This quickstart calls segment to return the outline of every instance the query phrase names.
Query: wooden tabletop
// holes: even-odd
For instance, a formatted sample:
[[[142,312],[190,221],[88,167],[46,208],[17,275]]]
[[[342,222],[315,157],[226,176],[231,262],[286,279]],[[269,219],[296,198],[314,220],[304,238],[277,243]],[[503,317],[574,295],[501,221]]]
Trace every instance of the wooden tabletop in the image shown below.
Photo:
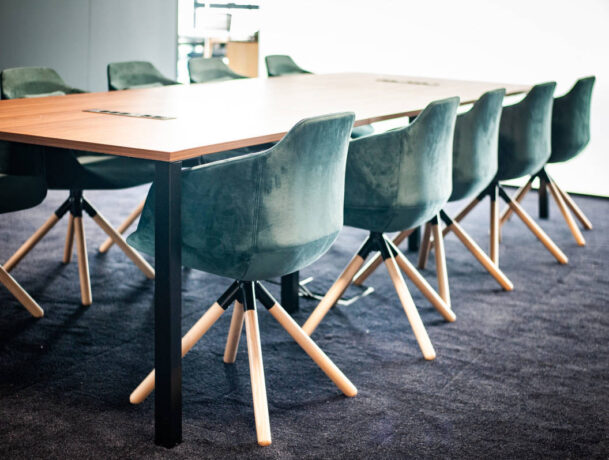
[[[176,161],[225,150],[279,140],[298,121],[307,117],[343,111],[355,112],[357,125],[399,117],[416,115],[434,100],[455,96],[460,96],[462,104],[474,102],[486,91],[504,87],[508,95],[526,92],[531,86],[427,78],[356,73],[297,75],[266,79],[246,79],[211,83],[38,98],[0,101],[0,140],[5,140],[77,149],[164,161]],[[88,108],[173,117],[166,120],[150,119],[86,112]]]

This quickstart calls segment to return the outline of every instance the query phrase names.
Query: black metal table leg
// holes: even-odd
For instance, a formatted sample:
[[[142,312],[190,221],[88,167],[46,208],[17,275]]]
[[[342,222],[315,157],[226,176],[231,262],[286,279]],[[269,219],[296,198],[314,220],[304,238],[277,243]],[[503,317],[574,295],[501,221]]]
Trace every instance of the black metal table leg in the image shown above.
[[[155,307],[155,367],[156,371],[155,390],[155,443],[170,448],[181,442],[182,438],[181,356],[181,190],[181,162],[157,162],[155,176],[155,268],[156,272],[154,301]]]
[[[290,274],[286,275],[281,278],[281,303],[284,309],[289,313],[293,313],[299,310],[299,272],[295,272]]]
[[[549,199],[547,191],[548,189],[547,180],[547,176],[543,172],[539,177],[538,203],[539,213],[539,218],[544,219],[549,219]]]
[[[420,247],[421,233],[421,227],[419,226],[409,235],[408,240],[408,251],[413,252],[414,252],[418,251]]]

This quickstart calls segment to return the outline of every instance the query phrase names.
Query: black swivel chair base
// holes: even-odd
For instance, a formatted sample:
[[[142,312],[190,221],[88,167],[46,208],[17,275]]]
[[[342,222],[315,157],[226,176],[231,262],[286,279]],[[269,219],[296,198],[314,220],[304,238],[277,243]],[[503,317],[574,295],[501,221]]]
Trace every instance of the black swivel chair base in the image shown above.
[[[69,197],[51,216],[9,259],[4,265],[7,272],[13,269],[57,223],[69,210],[69,219],[63,258],[63,263],[70,263],[75,237],[78,262],[81,296],[81,303],[85,306],[92,305],[92,297],[87,252],[84,227],[82,218],[84,210],[142,271],[150,279],[154,278],[154,270],[143,258],[139,253],[129,246],[125,240],[97,210],[84,198],[81,190],[71,190]]]
[[[455,217],[454,221],[459,222],[478,204],[487,196],[490,198],[491,215],[490,220],[490,258],[498,268],[499,262],[500,222],[498,197],[504,200],[509,207],[522,221],[527,227],[556,259],[561,264],[565,264],[569,261],[567,257],[561,250],[541,228],[525,211],[516,200],[512,199],[499,184],[495,182],[482,192]]]
[[[397,247],[381,233],[372,231],[358,252],[349,263],[337,280],[328,291],[303,326],[304,333],[311,335],[325,316],[351,283],[353,279],[362,270],[365,260],[370,253],[378,251],[384,262],[420,348],[425,359],[430,360],[435,359],[436,353],[399,269],[400,268],[412,279],[415,284],[447,321],[452,322],[457,318],[450,308],[447,278],[445,284],[441,291],[444,298],[437,294]],[[443,252],[438,251],[440,255],[443,261]],[[444,285],[444,281],[440,280],[440,285]],[[440,247],[444,248],[440,242]]]
[[[549,210],[547,192],[549,190],[564,218],[578,246],[585,246],[585,240],[571,213],[579,220],[585,230],[591,230],[593,227],[590,221],[581,210],[569,195],[557,185],[555,181],[548,175],[544,167],[536,174],[531,176],[525,185],[520,188],[515,195],[514,200],[519,204],[525,196],[532,189],[532,184],[537,177],[539,180],[539,212],[540,218],[549,218]],[[509,207],[501,214],[500,223],[502,227],[512,215],[513,210]]]
[[[234,308],[227,339],[223,362],[230,364],[235,362],[243,325],[245,321],[256,430],[258,443],[263,446],[271,444],[271,433],[268,409],[256,304],[257,298],[269,312],[346,396],[353,397],[357,395],[357,389],[341,371],[300,327],[263,286],[259,281],[234,281],[230,286],[182,338],[182,356],[186,355],[228,308],[234,301]],[[155,387],[155,371],[153,370],[130,395],[130,403],[137,404],[142,403]]]

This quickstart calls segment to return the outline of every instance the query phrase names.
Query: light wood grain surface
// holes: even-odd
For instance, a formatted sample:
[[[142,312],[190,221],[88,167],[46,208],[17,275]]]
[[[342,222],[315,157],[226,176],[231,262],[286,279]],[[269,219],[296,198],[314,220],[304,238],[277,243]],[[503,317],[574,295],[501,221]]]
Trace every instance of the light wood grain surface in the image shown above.
[[[134,90],[0,101],[0,140],[5,140],[77,149],[164,161],[176,161],[225,150],[278,140],[298,121],[307,117],[343,111],[355,112],[357,125],[399,117],[416,115],[433,100],[456,96],[464,103],[475,102],[485,91],[505,87],[507,94],[517,94],[527,91],[530,86],[483,82],[473,82],[415,77],[352,73],[317,75],[297,75],[268,79],[248,79],[192,85],[184,85]],[[171,120],[157,120],[84,112],[87,109],[100,109],[176,117]]]

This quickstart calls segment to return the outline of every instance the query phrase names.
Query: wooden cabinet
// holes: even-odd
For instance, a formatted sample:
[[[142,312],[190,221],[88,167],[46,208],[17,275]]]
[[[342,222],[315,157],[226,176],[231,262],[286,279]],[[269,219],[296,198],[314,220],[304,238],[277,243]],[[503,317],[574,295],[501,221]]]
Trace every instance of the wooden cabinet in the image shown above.
[[[226,56],[228,59],[228,66],[234,71],[242,75],[249,77],[258,77],[258,42],[250,41],[251,42],[229,41],[226,46]]]

